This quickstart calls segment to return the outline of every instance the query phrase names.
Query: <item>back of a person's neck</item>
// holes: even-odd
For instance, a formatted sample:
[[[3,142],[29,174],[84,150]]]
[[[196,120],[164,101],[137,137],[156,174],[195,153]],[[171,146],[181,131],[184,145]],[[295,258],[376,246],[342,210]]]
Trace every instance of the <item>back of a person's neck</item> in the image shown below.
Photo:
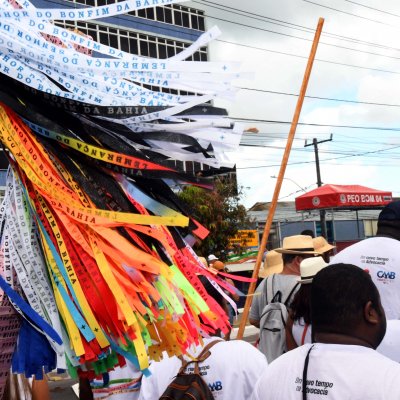
[[[315,343],[331,344],[348,345],[354,345],[366,347],[370,348],[374,348],[373,345],[366,340],[362,338],[353,335],[349,335],[342,333],[320,333],[315,335]]]
[[[299,272],[298,268],[295,268],[297,267],[290,264],[286,264],[283,269],[281,273],[281,274],[286,275],[293,275],[298,276],[300,275]]]

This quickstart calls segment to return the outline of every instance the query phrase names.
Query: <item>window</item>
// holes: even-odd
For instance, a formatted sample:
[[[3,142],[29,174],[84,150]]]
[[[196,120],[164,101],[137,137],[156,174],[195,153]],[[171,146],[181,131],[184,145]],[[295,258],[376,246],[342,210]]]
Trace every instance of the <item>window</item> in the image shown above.
[[[180,11],[175,10],[174,13],[174,21],[175,25],[182,26],[182,12]]]

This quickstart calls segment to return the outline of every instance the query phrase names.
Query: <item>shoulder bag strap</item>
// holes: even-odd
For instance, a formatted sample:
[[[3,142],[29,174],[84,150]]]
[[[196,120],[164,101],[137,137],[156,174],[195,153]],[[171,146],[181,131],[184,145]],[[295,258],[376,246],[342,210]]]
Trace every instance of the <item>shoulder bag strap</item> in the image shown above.
[[[302,398],[303,400],[307,400],[307,394],[306,390],[307,382],[307,378],[308,368],[310,353],[314,346],[315,345],[312,345],[309,350],[307,354],[305,359],[303,371],[302,390]]]
[[[196,359],[185,361],[182,356],[179,356],[182,362],[182,365],[179,371],[180,374],[183,373],[189,364],[194,363],[195,365],[194,370],[195,374],[199,374],[199,365],[198,367],[199,362],[202,362],[206,360],[210,355],[211,354],[209,350],[216,344],[220,342],[225,341],[221,339],[222,340],[215,340],[207,344],[196,358]]]
[[[273,274],[273,275],[266,278],[266,304],[269,304],[272,300],[274,296],[274,286],[275,274]]]
[[[285,306],[288,307],[288,303],[296,289],[300,284],[301,283],[297,282],[296,283],[293,287],[286,299],[284,303]]]

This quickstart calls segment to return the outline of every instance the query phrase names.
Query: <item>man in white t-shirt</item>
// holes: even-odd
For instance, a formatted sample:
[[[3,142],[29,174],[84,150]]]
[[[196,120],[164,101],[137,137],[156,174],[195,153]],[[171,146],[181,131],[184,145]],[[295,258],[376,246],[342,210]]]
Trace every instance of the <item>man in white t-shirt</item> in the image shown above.
[[[387,327],[385,336],[382,341],[380,345],[378,346],[377,351],[385,356],[398,363],[400,363],[400,320],[387,320]]]
[[[228,341],[224,341],[219,338],[213,337],[208,339],[204,339],[204,346],[198,346],[189,352],[190,356],[195,357],[199,355],[204,347],[212,341],[219,339],[221,343],[216,343],[210,350],[210,356],[204,361],[199,363],[200,373],[202,377],[209,387],[216,400],[243,400],[249,398],[254,388],[255,383],[264,370],[267,366],[267,362],[263,354],[254,347],[248,343],[240,340]],[[163,394],[167,387],[177,374],[182,364],[181,360],[175,356],[170,358],[165,358],[160,362],[153,362],[150,367],[151,376],[142,378],[141,390],[139,400],[157,400]],[[193,371],[193,364],[189,364],[187,372]],[[190,360],[189,356],[184,356],[184,360]]]
[[[252,400],[297,400],[308,399],[341,400],[345,399],[358,400],[393,400],[400,399],[400,387],[399,383],[400,365],[375,351],[385,334],[386,326],[385,314],[380,301],[379,293],[370,276],[358,267],[347,264],[334,264],[321,270],[314,278],[311,297],[314,344],[308,344],[286,353],[269,365],[256,385]]]
[[[378,219],[378,228],[376,237],[363,240],[343,250],[331,259],[331,263],[351,263],[369,272],[380,293],[382,304],[384,308],[387,319],[400,319],[400,201],[395,201],[388,204],[381,212]]]
[[[299,287],[297,278],[300,274],[300,264],[302,260],[308,257],[312,257],[318,253],[315,251],[313,241],[311,236],[303,235],[295,235],[284,238],[282,248],[275,249],[275,252],[282,253],[282,268],[279,270],[274,268],[272,276],[266,268],[264,276],[267,276],[259,285],[255,291],[249,315],[249,322],[254,326],[259,327],[262,313],[264,308],[279,290],[281,293],[281,303],[285,302],[290,303],[289,294],[291,299],[295,293],[294,289]],[[272,280],[273,293],[267,293],[267,282],[268,278]]]

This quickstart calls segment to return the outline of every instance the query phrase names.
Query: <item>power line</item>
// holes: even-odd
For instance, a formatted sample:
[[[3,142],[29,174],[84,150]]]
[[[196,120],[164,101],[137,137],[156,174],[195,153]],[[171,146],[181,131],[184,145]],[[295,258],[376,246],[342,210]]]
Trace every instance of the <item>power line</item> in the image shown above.
[[[308,123],[298,123],[298,125],[308,126],[329,127],[340,128],[359,129],[372,130],[389,131],[393,131],[395,132],[400,131],[400,128],[379,127],[365,126],[343,125],[324,124]],[[293,122],[288,121],[266,120],[235,117],[230,117],[230,119],[238,121],[245,121],[265,123],[276,124],[290,124]]]
[[[376,68],[367,67],[344,63],[321,59],[316,58],[315,61],[336,65],[372,71],[400,75],[400,72],[395,71]],[[215,41],[238,46],[249,48],[272,53],[284,55],[294,57],[302,59],[308,59],[308,57],[280,51],[262,48],[254,46],[242,44],[234,42],[218,39]]]
[[[354,1],[348,0],[343,0],[350,3],[355,4],[362,7],[376,11],[393,16],[398,17],[400,17],[400,15],[389,12],[375,8],[359,3],[358,3]]]
[[[205,0],[199,0],[202,2],[194,1],[194,3],[203,4],[210,7],[220,10],[227,11],[234,14],[248,18],[280,26],[313,34],[315,29],[309,27],[278,19],[269,17],[259,14],[250,12],[247,10],[243,10],[225,5]],[[400,49],[376,43],[366,41],[356,38],[349,37],[333,33],[326,31],[322,32],[322,36],[329,37],[339,40],[362,44],[364,45],[386,49],[400,51]]]
[[[356,157],[363,156],[367,154],[378,153],[382,152],[396,148],[400,148],[400,146],[394,146],[389,148],[360,153],[358,153],[350,155],[346,155],[339,157],[329,158],[322,160],[321,159],[321,163],[327,161],[337,160],[339,159]],[[263,168],[280,166],[282,164],[276,164],[274,165],[259,166],[241,167],[236,167],[236,169],[248,169]],[[314,163],[314,161],[298,161],[300,162],[296,162],[288,163],[288,165],[294,165],[307,164]]]
[[[274,31],[270,29],[261,28],[255,26],[237,22],[231,21],[223,18],[217,17],[207,14],[204,16],[214,19],[218,20],[232,24],[258,30],[283,36],[297,39],[309,42],[314,41],[311,39],[305,38],[298,36],[281,32]],[[348,50],[360,53],[373,55],[387,58],[399,60],[400,57],[392,56],[379,53],[372,52],[364,50],[356,49],[349,47],[338,45],[333,44],[320,41],[319,44],[342,49]],[[307,0],[302,0],[305,1]]]
[[[349,15],[355,17],[373,22],[380,24],[397,28],[397,26],[393,25],[377,20],[362,16],[356,14],[341,10],[331,7],[324,5],[308,0],[302,0],[305,2],[319,6],[325,8],[338,12]]]
[[[379,103],[375,102],[370,102],[350,100],[345,99],[331,98],[315,96],[311,96],[307,95],[305,97],[307,98],[320,100],[340,102],[359,104],[372,105],[382,106],[395,107],[400,107],[400,105],[398,104]],[[253,88],[249,88],[241,87],[238,89],[268,93],[289,96],[299,97],[298,96],[298,95],[294,93],[281,92],[277,91],[268,90]]]

